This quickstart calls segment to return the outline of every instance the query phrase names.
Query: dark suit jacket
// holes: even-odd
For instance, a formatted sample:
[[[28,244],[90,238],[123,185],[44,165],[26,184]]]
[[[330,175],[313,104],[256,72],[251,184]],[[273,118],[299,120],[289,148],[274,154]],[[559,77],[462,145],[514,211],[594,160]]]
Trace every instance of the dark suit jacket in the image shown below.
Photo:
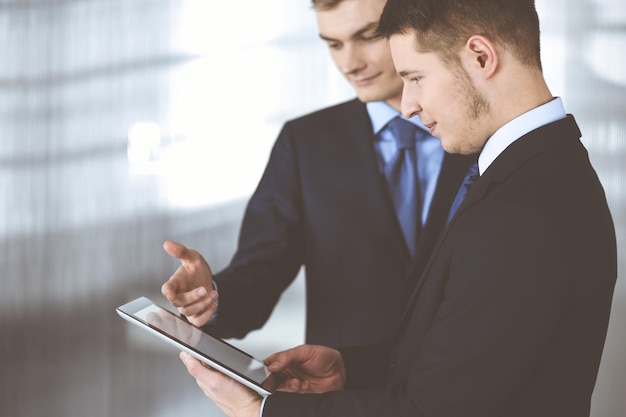
[[[423,275],[418,280],[390,351],[363,348],[344,351],[349,388],[380,385],[386,371],[390,374],[384,387],[372,391],[354,390],[317,396],[273,395],[267,400],[264,416],[323,416],[534,417],[577,417],[589,415],[590,402],[605,338],[617,268],[615,233],[603,190],[579,140],[580,133],[574,119],[570,117],[542,127],[517,140],[500,155],[474,185],[436,247]]]
[[[291,283],[303,264],[306,272],[306,342],[337,347],[369,343],[390,342],[394,330],[388,324],[397,322],[402,312],[402,298],[407,296],[407,275],[411,262],[382,176],[379,171],[371,123],[364,104],[355,99],[288,122],[280,133],[263,176],[247,207],[240,234],[239,247],[229,266],[215,277],[220,294],[218,319],[209,330],[220,337],[241,337],[264,324],[285,288]],[[467,158],[446,155],[437,190],[416,259],[425,261],[442,228],[451,202],[471,161]]]

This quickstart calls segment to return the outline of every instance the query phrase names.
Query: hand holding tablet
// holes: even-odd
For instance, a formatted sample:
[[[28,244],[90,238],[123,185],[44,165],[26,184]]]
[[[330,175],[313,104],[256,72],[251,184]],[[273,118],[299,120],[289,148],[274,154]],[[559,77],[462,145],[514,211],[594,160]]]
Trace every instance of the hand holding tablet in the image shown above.
[[[227,375],[263,396],[270,395],[279,385],[282,379],[282,375],[270,373],[261,361],[242,351],[222,340],[209,335],[168,310],[164,309],[145,297],[140,297],[121,306],[116,309],[117,313],[126,320],[148,331],[194,357],[213,368]]]

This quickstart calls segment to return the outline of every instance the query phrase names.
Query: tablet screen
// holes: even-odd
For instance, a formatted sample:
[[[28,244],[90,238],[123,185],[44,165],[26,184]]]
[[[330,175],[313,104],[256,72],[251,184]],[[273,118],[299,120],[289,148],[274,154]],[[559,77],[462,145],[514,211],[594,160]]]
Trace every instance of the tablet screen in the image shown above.
[[[231,377],[238,376],[253,383],[254,387],[247,383],[253,389],[263,388],[262,394],[269,394],[263,387],[270,374],[262,362],[222,340],[209,335],[168,310],[164,309],[145,297],[141,297],[118,308],[118,312],[123,313],[135,321],[142,324],[153,331],[177,343],[173,343],[185,350],[212,366],[218,365],[218,370],[226,371]],[[247,382],[236,378],[242,382]]]

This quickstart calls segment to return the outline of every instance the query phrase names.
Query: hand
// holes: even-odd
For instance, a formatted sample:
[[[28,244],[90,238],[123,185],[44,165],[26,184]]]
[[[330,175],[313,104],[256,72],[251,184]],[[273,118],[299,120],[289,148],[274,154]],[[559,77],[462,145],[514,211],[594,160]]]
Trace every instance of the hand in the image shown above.
[[[161,292],[181,314],[185,315],[189,322],[198,327],[204,326],[213,316],[217,309],[217,302],[218,294],[213,288],[213,277],[210,267],[204,259],[197,251],[190,249],[179,243],[171,241],[166,241],[163,246],[164,250],[171,256],[180,260],[182,264],[173,275],[162,285]]]
[[[301,393],[319,393],[342,390],[345,385],[345,370],[342,356],[339,351],[323,346],[303,345],[298,347],[271,355],[264,361],[269,370],[274,373],[282,373],[287,375],[278,389],[282,391]]]
[[[185,352],[181,352],[180,357],[187,369],[190,375],[195,378],[198,385],[202,390],[206,396],[210,398],[228,417],[259,417],[262,399],[260,395],[231,378],[205,365]]]

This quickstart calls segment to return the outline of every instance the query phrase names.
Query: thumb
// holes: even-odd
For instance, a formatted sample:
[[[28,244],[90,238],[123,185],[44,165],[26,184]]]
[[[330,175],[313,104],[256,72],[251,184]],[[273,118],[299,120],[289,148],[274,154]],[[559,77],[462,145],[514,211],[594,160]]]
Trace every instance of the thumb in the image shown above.
[[[293,364],[299,364],[305,362],[310,359],[310,345],[302,345],[297,347],[283,351],[275,353],[267,357],[264,362],[271,372],[276,372],[283,371]]]

